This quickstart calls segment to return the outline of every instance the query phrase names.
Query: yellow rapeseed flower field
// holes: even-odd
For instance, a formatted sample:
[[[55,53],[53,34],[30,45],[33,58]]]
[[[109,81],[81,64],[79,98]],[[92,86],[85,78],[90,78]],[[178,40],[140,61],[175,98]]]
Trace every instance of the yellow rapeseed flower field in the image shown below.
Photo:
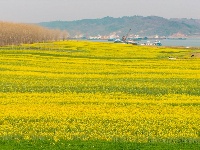
[[[189,55],[200,52],[198,49],[171,48],[161,47],[147,47],[108,43],[72,41],[62,41],[64,42],[40,43],[12,47],[0,47],[0,140],[15,140],[20,142],[22,140],[53,140],[57,142],[61,140],[83,140],[123,141],[143,143],[148,142],[170,142],[175,143],[177,142],[200,143],[200,59],[196,57],[191,58]],[[176,57],[176,60],[168,60],[169,56]]]

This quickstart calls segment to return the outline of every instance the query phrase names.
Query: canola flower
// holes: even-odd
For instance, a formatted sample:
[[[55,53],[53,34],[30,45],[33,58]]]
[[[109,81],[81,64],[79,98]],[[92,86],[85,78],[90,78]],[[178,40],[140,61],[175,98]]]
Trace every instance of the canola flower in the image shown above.
[[[56,142],[60,140],[94,140],[117,141],[144,142],[200,142],[200,89],[200,70],[199,65],[200,59],[189,57],[193,50],[183,49],[148,47],[143,47],[128,45],[119,45],[107,43],[84,42],[68,41],[66,42],[40,43],[25,45],[10,50],[8,46],[0,49],[0,140],[23,140],[40,139],[45,140],[52,139]],[[168,60],[167,55],[169,54],[180,58],[175,61]]]

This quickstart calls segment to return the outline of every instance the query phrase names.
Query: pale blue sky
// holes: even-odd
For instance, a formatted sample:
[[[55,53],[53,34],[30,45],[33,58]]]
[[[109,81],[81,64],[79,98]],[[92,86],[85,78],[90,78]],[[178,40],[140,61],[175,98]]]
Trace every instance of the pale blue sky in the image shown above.
[[[200,0],[0,0],[0,21],[24,22],[25,23],[35,23],[47,21],[56,21],[58,20],[67,21],[85,19],[98,18],[102,18],[108,16],[114,17],[131,16],[137,15],[146,16],[151,16],[151,15],[164,17],[165,18],[189,18],[200,19]]]

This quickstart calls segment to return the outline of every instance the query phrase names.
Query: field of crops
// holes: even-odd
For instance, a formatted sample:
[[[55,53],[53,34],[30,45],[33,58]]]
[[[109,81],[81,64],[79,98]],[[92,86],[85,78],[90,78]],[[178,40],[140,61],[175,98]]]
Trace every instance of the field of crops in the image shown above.
[[[160,47],[149,47],[135,46],[127,44],[120,44],[77,41],[64,41],[62,42],[40,43],[18,46],[0,47],[0,145],[5,149],[17,148],[60,149],[129,149],[133,148],[142,149],[146,147],[138,147],[146,144],[147,149],[155,149],[155,143],[170,145],[176,145],[171,149],[182,149],[178,146],[182,145],[186,149],[198,149],[200,145],[200,66],[199,49],[172,48]],[[177,59],[168,59],[169,56]]]

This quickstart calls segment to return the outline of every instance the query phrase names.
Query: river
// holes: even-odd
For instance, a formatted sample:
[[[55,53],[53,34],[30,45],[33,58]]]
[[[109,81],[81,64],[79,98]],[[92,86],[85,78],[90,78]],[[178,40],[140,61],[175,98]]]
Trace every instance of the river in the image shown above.
[[[176,39],[165,39],[161,40],[162,45],[165,46],[177,46],[192,47],[200,47],[200,38],[196,39],[189,38],[184,40]]]
[[[200,38],[189,38],[187,39],[162,39],[160,40],[162,44],[162,46],[173,46],[188,47],[200,47]],[[112,42],[114,41],[100,40],[92,40],[90,41],[101,42]],[[138,45],[142,44],[143,43],[147,43],[148,40],[140,40],[142,41],[138,41]],[[149,40],[152,44],[155,40]]]

